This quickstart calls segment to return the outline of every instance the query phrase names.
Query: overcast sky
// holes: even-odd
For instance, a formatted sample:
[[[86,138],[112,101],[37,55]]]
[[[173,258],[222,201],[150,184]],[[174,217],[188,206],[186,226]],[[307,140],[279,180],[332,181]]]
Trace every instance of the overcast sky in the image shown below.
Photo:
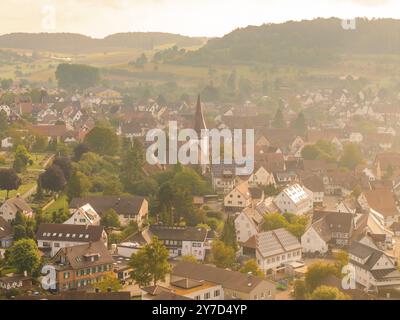
[[[0,34],[15,32],[74,32],[99,37],[118,32],[137,31],[157,31],[177,33],[194,36],[221,36],[236,28],[272,22],[280,22],[291,20],[311,19],[317,17],[329,17],[352,18],[356,16],[371,17],[385,17],[400,18],[400,0],[28,0],[0,0]]]

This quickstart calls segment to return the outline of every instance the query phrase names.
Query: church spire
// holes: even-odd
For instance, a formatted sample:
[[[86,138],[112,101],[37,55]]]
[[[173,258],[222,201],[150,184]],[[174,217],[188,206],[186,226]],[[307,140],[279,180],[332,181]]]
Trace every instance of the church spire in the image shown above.
[[[201,102],[200,95],[198,95],[196,107],[194,122],[194,129],[200,137],[201,133],[202,128],[203,129],[206,129],[206,126],[204,118],[202,106]]]

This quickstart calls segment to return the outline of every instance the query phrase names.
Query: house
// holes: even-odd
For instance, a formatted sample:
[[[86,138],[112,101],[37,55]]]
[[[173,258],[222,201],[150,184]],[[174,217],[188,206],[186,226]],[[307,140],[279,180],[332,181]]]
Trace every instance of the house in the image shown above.
[[[101,282],[107,272],[112,272],[114,260],[108,251],[106,245],[101,241],[96,241],[78,245],[61,248],[49,263],[56,268],[56,284],[58,292],[73,289],[83,289],[91,286],[95,287],[96,282]]]
[[[21,212],[24,215],[28,217],[32,217],[33,215],[33,211],[32,209],[22,197],[18,196],[16,196],[5,201],[0,208],[0,217],[9,222],[13,221],[16,217],[17,212]]]
[[[11,224],[4,219],[5,218],[0,217],[0,248],[8,248],[11,246],[13,239],[13,230]]]
[[[382,251],[360,242],[353,242],[349,249],[349,264],[354,267],[356,283],[364,287],[369,291],[376,291],[380,288],[388,288],[393,287],[398,288],[400,285],[400,273],[397,269],[394,259],[386,254]]]
[[[108,210],[113,209],[118,214],[121,225],[126,225],[132,222],[136,222],[140,228],[147,221],[148,209],[148,201],[144,197],[128,195],[129,196],[91,196],[80,198],[73,198],[69,206],[71,210],[76,210],[84,205],[88,204],[102,217]]]
[[[142,293],[142,300],[158,300],[159,295],[163,293],[169,293],[180,297],[184,297],[193,300],[224,300],[223,290],[221,285],[212,282],[204,281],[200,281],[187,278],[183,278],[175,281],[171,281],[168,287],[156,285],[158,286],[154,286],[146,287],[141,289]]]
[[[264,221],[263,215],[253,208],[246,208],[238,214],[235,219],[236,238],[239,243],[243,243],[247,241],[251,237],[258,233],[262,224]]]
[[[215,192],[225,195],[232,191],[236,184],[235,165],[231,164],[213,164],[211,167],[211,175],[212,185]]]
[[[0,148],[7,149],[9,149],[13,147],[13,139],[11,137],[7,137],[1,140],[0,141]]]
[[[379,188],[372,190],[366,190],[358,197],[358,201],[362,209],[370,213],[371,217],[375,220],[384,228],[388,227],[394,223],[398,221],[399,213],[396,204],[396,200],[394,195],[390,188]]]
[[[302,246],[296,237],[283,228],[259,233],[255,236],[256,244],[256,260],[261,270],[268,275],[272,275],[280,271],[284,271],[289,263],[293,262],[300,261],[302,257]]]
[[[275,186],[275,182],[274,175],[270,173],[262,166],[260,166],[255,172],[251,174],[248,180],[249,185],[252,186],[266,186],[271,185]]]
[[[314,211],[312,222],[301,238],[301,242],[304,253],[326,253],[330,246],[339,247],[345,247],[349,245],[352,238],[354,230],[357,228],[365,228],[366,224],[366,219],[362,219],[364,215],[360,215],[356,219],[352,213],[342,212],[338,212]],[[363,225],[361,227],[361,221],[364,221]]]
[[[277,195],[274,201],[276,205],[279,209],[281,213],[289,212],[297,215],[301,215],[310,212],[313,208],[313,193],[305,187],[298,184],[293,184],[282,191]]]
[[[170,253],[170,257],[185,256],[190,255],[201,261],[205,259],[206,250],[210,249],[210,243],[208,235],[211,232],[203,228],[195,227],[180,227],[156,225],[152,225],[138,235],[134,235],[125,241],[142,244],[150,242],[153,236],[156,236],[166,247]],[[130,250],[134,250],[135,248],[131,246]]]
[[[94,210],[90,204],[85,204],[85,205],[77,209],[73,212],[71,217],[66,221],[65,220],[64,224],[70,224],[89,225],[100,225],[101,218],[100,217],[96,211]]]
[[[227,211],[240,211],[244,209],[245,208],[250,206],[252,201],[251,195],[249,189],[249,185],[247,181],[245,181],[235,186],[233,190],[228,193],[224,198],[224,206]]]
[[[325,188],[325,195],[341,196],[345,197],[350,195],[358,184],[358,181],[356,177],[353,172],[330,171],[323,175],[323,180]]]
[[[268,280],[248,274],[228,270],[211,266],[182,261],[176,264],[173,269],[170,276],[171,282],[173,282],[184,279],[191,279],[199,281],[205,281],[216,284],[221,285],[225,300],[233,299],[248,300],[275,300],[276,286],[273,282]]]
[[[325,188],[323,182],[322,178],[317,175],[310,175],[301,179],[302,184],[309,190],[312,192],[313,202],[314,205],[321,205],[323,204]]]
[[[107,246],[108,237],[102,226],[70,224],[55,224],[41,223],[36,234],[36,239],[38,244],[38,248],[45,252],[48,252],[51,258],[56,255],[56,254],[61,248],[70,247],[87,243],[101,241]]]

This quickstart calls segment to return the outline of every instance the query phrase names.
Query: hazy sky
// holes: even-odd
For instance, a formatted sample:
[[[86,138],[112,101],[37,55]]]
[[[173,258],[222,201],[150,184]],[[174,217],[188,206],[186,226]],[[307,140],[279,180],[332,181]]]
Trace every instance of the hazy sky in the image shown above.
[[[221,36],[236,28],[272,22],[282,22],[288,20],[310,19],[316,17],[332,17],[351,18],[356,16],[371,17],[387,17],[400,18],[400,0],[28,0],[0,0],[0,33],[21,32],[75,32],[100,37],[117,32],[138,31],[157,31],[178,33],[186,35],[205,36]]]

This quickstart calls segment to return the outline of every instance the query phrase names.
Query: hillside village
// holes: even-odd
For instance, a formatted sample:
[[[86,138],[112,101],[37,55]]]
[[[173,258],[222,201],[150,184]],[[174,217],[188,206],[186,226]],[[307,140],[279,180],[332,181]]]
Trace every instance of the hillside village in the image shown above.
[[[288,299],[317,299],[327,291],[337,299],[385,299],[399,297],[400,273],[398,269],[400,228],[399,211],[400,146],[398,142],[399,97],[390,97],[361,90],[355,93],[342,89],[323,89],[293,94],[283,90],[273,118],[264,117],[265,107],[250,102],[230,105],[200,102],[201,97],[176,104],[164,104],[158,99],[126,103],[122,93],[110,88],[97,87],[74,93],[56,89],[22,87],[17,83],[0,92],[3,102],[0,106],[1,149],[0,156],[0,296],[9,299],[74,299],[211,300],[234,299],[259,300]],[[153,128],[167,129],[169,121],[177,121],[180,128],[255,129],[255,169],[251,175],[236,175],[235,164],[211,164],[204,170],[196,166],[149,164],[145,161],[146,133]],[[43,266],[55,268],[55,285],[48,290],[43,289]],[[354,286],[346,289],[342,284],[344,266],[354,269]],[[307,111],[317,108],[333,121],[323,121],[311,117]],[[150,257],[151,248],[158,250],[159,255]]]

